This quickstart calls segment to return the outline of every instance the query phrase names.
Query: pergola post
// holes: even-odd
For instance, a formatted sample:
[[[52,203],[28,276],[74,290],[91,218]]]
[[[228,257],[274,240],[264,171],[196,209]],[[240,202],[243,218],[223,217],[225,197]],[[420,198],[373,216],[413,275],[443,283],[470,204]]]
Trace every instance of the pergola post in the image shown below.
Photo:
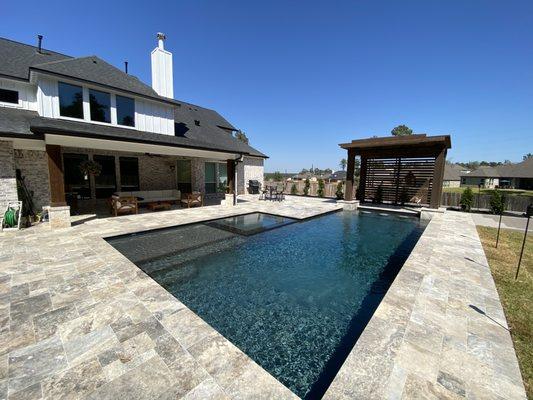
[[[357,195],[357,199],[361,202],[365,201],[366,180],[367,172],[367,157],[363,155],[361,155],[360,171],[359,182],[359,186]]]
[[[442,192],[443,179],[447,149],[444,147],[436,157],[435,162],[435,166],[433,174],[432,183],[431,197],[430,202],[430,207],[436,209],[440,207]]]
[[[61,157],[61,146],[57,145],[46,145],[46,149],[48,161],[49,178],[50,186],[50,205],[53,207],[57,207],[66,206],[63,169]]]
[[[352,201],[353,199],[354,171],[355,173],[355,153],[352,149],[348,149],[347,169],[346,182],[345,192],[344,199],[347,201]]]

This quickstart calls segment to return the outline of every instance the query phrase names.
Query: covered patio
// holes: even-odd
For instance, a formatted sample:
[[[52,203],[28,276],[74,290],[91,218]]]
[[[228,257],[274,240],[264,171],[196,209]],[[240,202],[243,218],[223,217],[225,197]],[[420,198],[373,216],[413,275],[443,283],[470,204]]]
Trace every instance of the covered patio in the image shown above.
[[[396,204],[405,204],[425,206],[436,209],[440,207],[444,169],[447,149],[451,148],[451,140],[449,135],[435,136],[427,136],[423,133],[409,136],[373,138],[357,140],[347,143],[340,144],[340,147],[347,150],[347,173],[345,195],[345,200],[350,201],[354,200],[355,174],[355,156],[361,156],[360,172],[356,198],[362,203],[366,202]]]

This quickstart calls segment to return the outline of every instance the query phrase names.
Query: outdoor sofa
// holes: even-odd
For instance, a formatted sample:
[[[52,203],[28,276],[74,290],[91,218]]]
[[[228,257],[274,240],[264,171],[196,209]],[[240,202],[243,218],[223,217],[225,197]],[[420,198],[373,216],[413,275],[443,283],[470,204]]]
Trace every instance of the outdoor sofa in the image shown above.
[[[138,209],[139,205],[145,205],[157,203],[177,203],[180,201],[181,195],[180,191],[176,189],[171,189],[169,190],[135,191],[126,191],[116,192],[111,196],[110,203],[110,212],[116,216],[122,213],[138,213]]]

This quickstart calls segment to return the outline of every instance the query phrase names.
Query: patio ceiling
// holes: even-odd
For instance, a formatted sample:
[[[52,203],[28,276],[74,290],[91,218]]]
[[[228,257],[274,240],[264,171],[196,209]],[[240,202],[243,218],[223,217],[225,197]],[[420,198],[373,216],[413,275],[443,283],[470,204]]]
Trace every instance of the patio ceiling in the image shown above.
[[[45,134],[45,140],[43,144],[50,145],[57,145],[67,147],[87,148],[100,150],[143,153],[158,154],[163,155],[189,157],[194,157],[223,160],[240,158],[240,154],[234,153],[210,151],[183,147],[169,146],[132,142],[82,137],[51,134]]]

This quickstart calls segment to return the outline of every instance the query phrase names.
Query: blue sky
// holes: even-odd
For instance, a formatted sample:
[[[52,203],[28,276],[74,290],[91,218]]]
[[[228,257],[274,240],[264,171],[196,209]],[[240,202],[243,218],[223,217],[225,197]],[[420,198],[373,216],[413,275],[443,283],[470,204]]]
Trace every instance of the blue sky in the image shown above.
[[[45,1],[6,2],[1,3],[0,36],[34,44],[37,33],[43,34],[45,47],[76,56],[96,54],[119,67],[128,59],[131,73],[150,84],[150,52],[156,43],[155,33],[162,30],[167,36],[166,48],[174,53],[174,97],[217,110],[249,136],[251,143],[271,157],[265,164],[267,171],[295,171],[313,166],[336,168],[344,154],[337,144],[357,138],[389,135],[392,127],[403,123],[420,133],[452,135],[452,149],[448,156],[454,161],[483,160],[521,160],[522,155],[533,150],[533,1],[458,0],[454,1],[267,1],[165,1],[154,2],[114,1],[69,2]]]

